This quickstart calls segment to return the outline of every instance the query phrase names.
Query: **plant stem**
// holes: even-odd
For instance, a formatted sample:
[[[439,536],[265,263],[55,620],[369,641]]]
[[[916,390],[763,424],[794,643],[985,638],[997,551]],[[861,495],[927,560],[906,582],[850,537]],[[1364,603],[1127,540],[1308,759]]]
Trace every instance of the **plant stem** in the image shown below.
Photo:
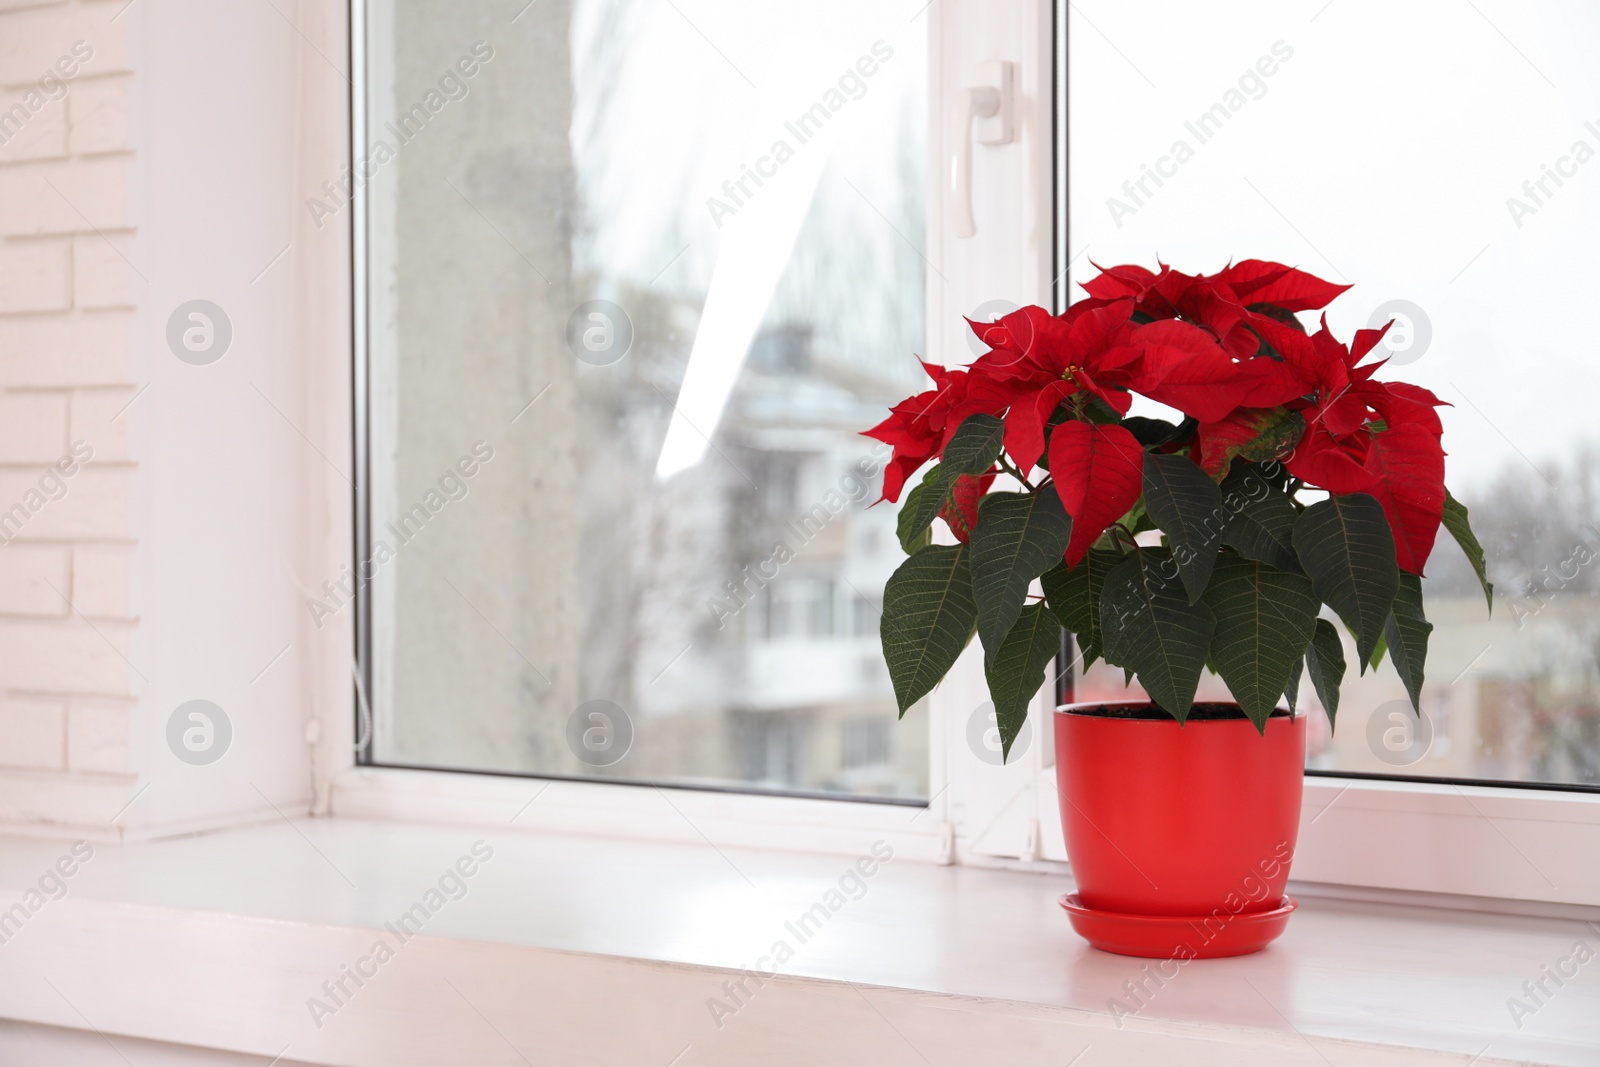
[[[997,461],[1002,470],[1014,477],[1030,491],[1038,490],[1017,467],[1008,461],[1002,452]]]

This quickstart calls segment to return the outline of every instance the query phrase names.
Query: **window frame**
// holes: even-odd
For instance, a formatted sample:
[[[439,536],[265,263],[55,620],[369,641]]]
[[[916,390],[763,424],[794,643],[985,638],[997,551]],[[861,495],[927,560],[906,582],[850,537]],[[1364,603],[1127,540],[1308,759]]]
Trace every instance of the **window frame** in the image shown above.
[[[929,802],[833,796],[381,765],[370,762],[371,587],[359,582],[352,632],[356,684],[330,668],[319,675],[322,740],[314,766],[319,811],[347,817],[510,826],[559,832],[848,853],[885,838],[908,859],[1067,873],[1056,806],[1051,730],[1056,695],[1048,685],[1036,698],[1031,716],[1036,743],[1006,767],[988,767],[965,753],[968,711],[981,696],[982,676],[969,656],[929,700]],[[1295,883],[1351,897],[1392,891],[1476,900],[1497,910],[1600,904],[1600,870],[1562,869],[1559,885],[1527,857],[1554,848],[1564,857],[1600,853],[1600,792],[1534,784],[1459,783],[1434,779],[1308,771]],[[1005,56],[1018,63],[1019,144],[1009,157],[974,156],[974,187],[1015,193],[1019,213],[997,249],[959,242],[945,223],[950,201],[937,163],[929,168],[928,254],[928,349],[960,353],[959,314],[995,294],[983,291],[986,279],[1013,278],[1012,300],[1063,304],[1068,293],[1066,49],[1065,3],[1031,0],[999,14],[975,0],[950,0],[929,6],[929,158],[946,160],[951,136],[945,120],[962,73],[978,60]],[[356,483],[325,485],[329,498],[351,500],[350,534],[321,532],[326,553],[353,566],[363,555],[370,531],[367,195],[359,183],[354,191],[349,258],[351,367],[347,403]],[[351,79],[349,157],[366,144],[366,0],[350,0],[348,23]],[[1397,853],[1396,829],[1408,836]]]

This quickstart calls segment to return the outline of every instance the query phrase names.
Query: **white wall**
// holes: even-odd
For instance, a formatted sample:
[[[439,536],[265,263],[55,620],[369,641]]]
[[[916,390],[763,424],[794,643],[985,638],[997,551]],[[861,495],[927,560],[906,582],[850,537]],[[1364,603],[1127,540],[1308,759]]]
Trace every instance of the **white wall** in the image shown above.
[[[86,441],[94,456],[0,553],[0,827],[70,827],[86,836],[153,835],[222,822],[304,812],[313,796],[305,725],[313,714],[311,672],[340,668],[349,646],[343,626],[314,631],[304,593],[335,573],[349,502],[347,212],[316,230],[304,202],[342,156],[347,100],[344,5],[328,0],[253,4],[182,0],[0,0],[0,111],[80,40],[93,51],[63,99],[47,101],[0,150],[0,511],[10,506],[74,440]],[[168,717],[192,699],[214,701],[232,724],[227,752],[205,767],[182,762],[167,745]],[[207,366],[181,361],[168,344],[168,319],[179,305],[200,298],[220,306],[232,328],[229,349]]]

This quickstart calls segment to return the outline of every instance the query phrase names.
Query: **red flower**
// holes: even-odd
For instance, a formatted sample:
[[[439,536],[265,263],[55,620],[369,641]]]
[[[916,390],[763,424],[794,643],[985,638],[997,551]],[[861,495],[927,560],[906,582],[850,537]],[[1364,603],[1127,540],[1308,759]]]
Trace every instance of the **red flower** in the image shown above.
[[[1135,436],[1121,426],[1069,421],[1056,428],[1050,441],[1050,469],[1059,496],[1074,525],[1064,559],[1069,567],[1075,566],[1104,531],[1121,517],[1136,503],[1141,493],[1144,453]]]
[[[1218,420],[1242,403],[1269,407],[1305,392],[1304,387],[1273,360],[1234,362],[1207,330],[1179,320],[1133,325],[1134,300],[1120,299],[1083,301],[1058,318],[1037,307],[1023,308],[992,324],[974,324],[974,331],[993,348],[970,367],[973,375],[988,378],[997,392],[1010,398],[1004,449],[1022,471],[1030,471],[1044,454],[1047,422],[1063,400],[1084,393],[1098,398],[1120,415],[1129,412],[1134,391],[1201,419]]]
[[[1127,389],[1136,384],[1141,350],[1130,343],[1133,302],[1121,300],[1108,302],[1084,301],[1059,318],[1036,306],[1021,309],[990,325],[974,324],[975,331],[992,349],[971,366],[973,374],[988,377],[996,389],[1011,396],[1010,411],[1006,418],[1005,451],[1023,472],[1031,471],[1044,453],[1046,423],[1061,401],[1081,393],[1096,396],[1121,415],[1127,413],[1133,399]]]
[[[957,478],[951,490],[951,496],[938,513],[938,517],[944,520],[960,543],[970,543],[971,533],[977,522],[980,503],[997,477],[995,471],[980,476],[962,475]]]
[[[1381,362],[1359,365],[1388,329],[1357,331],[1354,344],[1348,348],[1333,338],[1324,318],[1321,329],[1304,344],[1289,341],[1284,357],[1314,382],[1313,391],[1295,405],[1307,419],[1306,434],[1286,463],[1290,473],[1311,485],[1338,494],[1366,492],[1382,503],[1394,534],[1400,568],[1421,575],[1438,533],[1445,498],[1442,426],[1435,408],[1443,403],[1431,391],[1406,383],[1385,383],[1372,379]]]
[[[1373,380],[1381,361],[1361,365],[1386,331],[1360,329],[1349,347],[1336,340],[1324,321],[1314,335],[1302,330],[1295,313],[1321,308],[1347,289],[1298,269],[1263,260],[1244,260],[1212,275],[1186,275],[1162,264],[1156,273],[1135,265],[1113,266],[1083,285],[1089,296],[1058,316],[1029,306],[991,323],[970,325],[990,349],[963,371],[925,364],[935,387],[902,403],[868,435],[895,446],[884,480],[884,499],[897,500],[908,478],[942,451],[963,419],[981,412],[1005,419],[1004,451],[1025,475],[1033,470],[1049,448],[1051,474],[1074,525],[1067,558],[1070,565],[1137,500],[1141,486],[1143,448],[1125,427],[1102,424],[1110,413],[1127,415],[1135,392],[1176,409],[1199,423],[1195,433],[1162,446],[1186,451],[1214,477],[1222,478],[1236,456],[1257,460],[1291,450],[1285,463],[1307,485],[1340,494],[1366,491],[1381,500],[1394,530],[1400,567],[1420,575],[1438,532],[1444,498],[1439,398],[1419,387]],[[975,481],[961,486],[945,517],[959,537],[970,530],[982,492]],[[1073,402],[1065,423],[1049,428],[1065,401]]]
[[[1254,330],[1261,320],[1275,321],[1260,309],[1269,308],[1285,313],[1322,308],[1349,287],[1335,285],[1300,270],[1267,261],[1245,260],[1214,275],[1187,275],[1162,265],[1159,275],[1132,264],[1102,270],[1102,274],[1082,286],[1096,299],[1135,298],[1138,313],[1155,320],[1179,317],[1208,329],[1229,355],[1242,360],[1257,356],[1261,344]]]
[[[923,362],[922,366],[935,383],[935,388],[911,397],[892,408],[890,417],[863,434],[893,446],[894,453],[885,470],[882,500],[897,501],[907,479],[930,460],[939,455],[963,420],[974,414],[1001,415],[1009,404],[1009,397],[986,378],[975,376],[964,370],[949,371],[935,364]]]

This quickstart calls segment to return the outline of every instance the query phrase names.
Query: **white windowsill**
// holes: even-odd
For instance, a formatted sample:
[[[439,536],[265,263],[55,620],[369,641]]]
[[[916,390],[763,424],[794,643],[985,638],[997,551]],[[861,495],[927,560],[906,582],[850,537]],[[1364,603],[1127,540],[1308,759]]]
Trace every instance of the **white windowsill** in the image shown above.
[[[1256,957],[1186,963],[1138,1015],[1114,1021],[1107,1003],[1154,963],[1097,953],[1076,938],[1054,899],[1069,886],[1059,876],[889,861],[806,942],[787,927],[837,883],[850,858],[688,844],[603,840],[535,832],[328,819],[296,821],[123,847],[105,846],[0,949],[0,1018],[250,1053],[285,1063],[676,1063],[1067,1064],[1129,1063],[1244,1064],[1590,1064],[1600,1061],[1600,957],[1590,961],[1517,1029],[1506,1002],[1583,941],[1600,953],[1600,924],[1306,898],[1281,941]],[[494,857],[334,1014],[315,1027],[306,1001],[361,957],[397,918],[480,838],[494,848]],[[67,847],[59,842],[0,838],[0,910],[10,908]],[[795,955],[719,1029],[707,1003],[713,996],[735,1006],[722,986],[783,940]]]

